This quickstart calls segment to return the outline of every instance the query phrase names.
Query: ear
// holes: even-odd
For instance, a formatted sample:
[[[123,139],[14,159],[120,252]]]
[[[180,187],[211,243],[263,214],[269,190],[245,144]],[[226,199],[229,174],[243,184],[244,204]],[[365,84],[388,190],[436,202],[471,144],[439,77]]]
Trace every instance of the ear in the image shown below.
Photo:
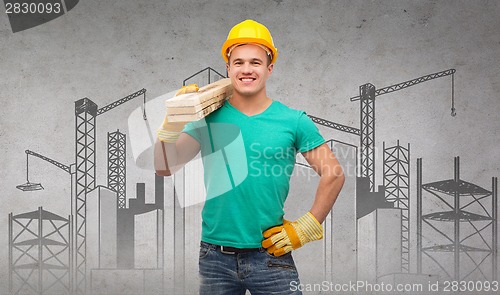
[[[271,64],[268,66],[268,71],[270,76],[271,75],[273,71],[274,65],[275,64]]]
[[[230,68],[229,63],[226,63],[226,69],[228,76],[229,78],[230,76]]]

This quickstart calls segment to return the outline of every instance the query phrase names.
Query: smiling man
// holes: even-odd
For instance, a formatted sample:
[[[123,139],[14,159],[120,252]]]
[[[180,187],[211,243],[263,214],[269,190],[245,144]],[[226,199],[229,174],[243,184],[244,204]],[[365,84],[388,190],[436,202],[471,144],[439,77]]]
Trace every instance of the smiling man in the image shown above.
[[[252,20],[246,20],[233,27],[222,47],[222,54],[234,89],[232,97],[219,109],[200,121],[189,123],[169,123],[167,118],[158,133],[158,141],[155,146],[155,166],[158,175],[171,175],[201,151],[204,169],[207,198],[202,213],[202,233],[199,257],[200,283],[200,294],[245,294],[247,289],[253,294],[300,294],[299,290],[292,290],[291,285],[299,283],[298,273],[291,252],[307,243],[324,237],[321,224],[329,213],[343,185],[344,179],[342,169],[337,160],[314,124],[304,111],[292,109],[266,95],[266,82],[272,73],[278,53],[268,28]],[[321,178],[310,210],[294,222],[284,220],[284,203],[287,198],[296,155],[299,151]],[[218,164],[210,155],[216,151],[228,150],[224,137],[232,133],[229,129],[236,130],[242,141],[243,148],[232,152],[223,152]],[[220,170],[228,173],[232,186],[227,190],[216,190],[221,179]],[[236,184],[234,180],[235,170],[251,171],[244,180]]]

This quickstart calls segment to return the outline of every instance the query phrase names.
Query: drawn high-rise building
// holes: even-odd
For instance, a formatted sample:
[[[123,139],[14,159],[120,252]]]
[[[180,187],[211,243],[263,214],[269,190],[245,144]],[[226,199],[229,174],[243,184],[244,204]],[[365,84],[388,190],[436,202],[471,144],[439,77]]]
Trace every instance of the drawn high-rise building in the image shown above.
[[[116,203],[117,193],[114,191],[102,186],[98,186],[87,195],[87,269],[87,276],[92,269],[111,268],[116,268],[117,264],[117,210]]]

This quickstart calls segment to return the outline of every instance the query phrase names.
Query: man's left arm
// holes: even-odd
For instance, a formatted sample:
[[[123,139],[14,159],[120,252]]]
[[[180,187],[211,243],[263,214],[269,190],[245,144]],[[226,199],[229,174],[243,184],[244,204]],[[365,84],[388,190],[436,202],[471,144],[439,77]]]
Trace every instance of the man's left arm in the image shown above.
[[[293,250],[301,247],[305,244],[312,241],[322,239],[323,235],[323,229],[321,225],[332,208],[344,183],[344,176],[342,168],[333,153],[325,143],[313,149],[302,153],[305,158],[310,165],[319,175],[320,179],[314,201],[311,210],[294,222],[284,221],[283,225],[273,227],[265,231],[263,235],[265,239],[261,244],[271,254],[278,256],[283,255]]]
[[[337,159],[326,143],[325,143],[309,151],[302,153],[302,154],[313,170],[321,177],[317,189],[314,202],[309,212],[316,218],[319,223],[322,223],[326,218],[333,206],[342,188],[345,179],[342,168]]]

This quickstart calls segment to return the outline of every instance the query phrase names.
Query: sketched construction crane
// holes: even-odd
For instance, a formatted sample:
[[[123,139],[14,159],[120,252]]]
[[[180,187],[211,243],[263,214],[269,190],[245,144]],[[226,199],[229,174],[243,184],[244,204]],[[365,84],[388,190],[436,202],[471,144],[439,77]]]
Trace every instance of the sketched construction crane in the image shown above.
[[[74,186],[76,170],[76,165],[72,164],[68,166],[57,161],[37,153],[29,150],[25,150],[26,156],[27,156],[26,160],[27,166],[26,165],[27,177],[27,183],[19,185],[15,187],[23,191],[29,191],[40,190],[44,187],[39,183],[30,183],[28,179],[29,162],[28,160],[30,155],[37,157],[50,163],[70,174],[71,178],[71,186],[70,205],[71,211],[70,215],[73,216],[73,208],[74,190],[75,186]]]
[[[44,190],[43,186],[39,183],[31,183],[29,180],[29,155],[35,156],[44,160],[71,174],[75,174],[74,167],[74,163],[71,167],[36,153],[29,150],[25,150],[26,156],[26,174],[27,182],[23,184],[22,184],[15,187],[23,191],[27,191]]]
[[[456,113],[454,106],[454,78],[455,68],[446,70],[382,88],[376,90],[374,84],[368,83],[360,86],[359,91],[360,95],[349,99],[352,101],[360,101],[360,147],[361,151],[360,158],[361,163],[360,170],[360,177],[369,179],[369,191],[373,193],[375,184],[375,97],[397,91],[425,82],[435,79],[451,75],[451,115],[455,117]],[[401,254],[402,270],[407,273],[410,269],[409,260],[409,193],[405,194],[397,194],[389,193],[390,196],[383,201],[388,201],[396,205],[395,207],[402,209],[401,238],[402,253]],[[358,206],[357,204],[358,212],[362,207],[365,212],[361,216],[376,208],[370,207],[385,206],[378,200],[370,204],[360,204],[361,198],[357,198]],[[409,146],[405,153],[409,155]],[[357,193],[363,195],[362,191]],[[398,149],[400,148],[398,141]]]
[[[435,79],[451,75],[452,77],[452,102],[451,115],[455,116],[456,114],[454,106],[454,77],[455,69],[451,69],[424,76],[411,80],[382,88],[376,90],[374,85],[370,83],[359,86],[359,91],[360,95],[349,99],[352,101],[356,101],[360,100],[361,132],[360,137],[361,159],[361,177],[368,177],[370,184],[370,191],[373,191],[375,179],[375,151],[374,147],[375,141],[375,97],[397,91],[425,82]]]
[[[28,176],[29,164],[29,155],[37,157],[48,162],[65,171],[71,175],[75,175],[75,164],[70,164],[72,165],[68,166],[57,161],[44,156],[37,153],[29,150],[25,150],[25,152],[27,156],[26,161],[27,159],[27,170],[26,168],[27,174],[27,183],[20,185],[19,185],[15,187],[23,191],[30,191],[39,190],[43,189],[43,186],[39,183],[33,183],[29,182]],[[72,178],[72,183],[73,183],[73,179]],[[71,187],[73,188],[73,184],[72,185]]]
[[[76,182],[75,203],[76,207],[75,226],[75,277],[75,294],[86,294],[86,202],[87,194],[95,188],[95,150],[96,144],[95,140],[96,136],[96,117],[105,113],[124,103],[137,97],[143,95],[143,117],[146,121],[145,103],[146,97],[146,88],[140,90],[114,102],[99,109],[93,101],[87,98],[81,99],[75,102],[75,143],[76,149],[75,153],[76,173]]]
[[[370,83],[365,84],[360,86],[360,95],[349,99],[352,101],[361,101],[361,108],[360,117],[361,115],[360,129],[332,122],[315,116],[309,115],[313,122],[324,126],[330,128],[360,136],[361,158],[361,177],[369,177],[370,185],[370,190],[373,191],[374,185],[375,173],[374,169],[375,163],[374,142],[375,144],[375,97],[400,90],[424,82],[445,76],[452,75],[452,116],[456,115],[454,104],[454,78],[455,68],[444,71],[424,76],[411,80],[386,87],[376,90],[374,85]]]

